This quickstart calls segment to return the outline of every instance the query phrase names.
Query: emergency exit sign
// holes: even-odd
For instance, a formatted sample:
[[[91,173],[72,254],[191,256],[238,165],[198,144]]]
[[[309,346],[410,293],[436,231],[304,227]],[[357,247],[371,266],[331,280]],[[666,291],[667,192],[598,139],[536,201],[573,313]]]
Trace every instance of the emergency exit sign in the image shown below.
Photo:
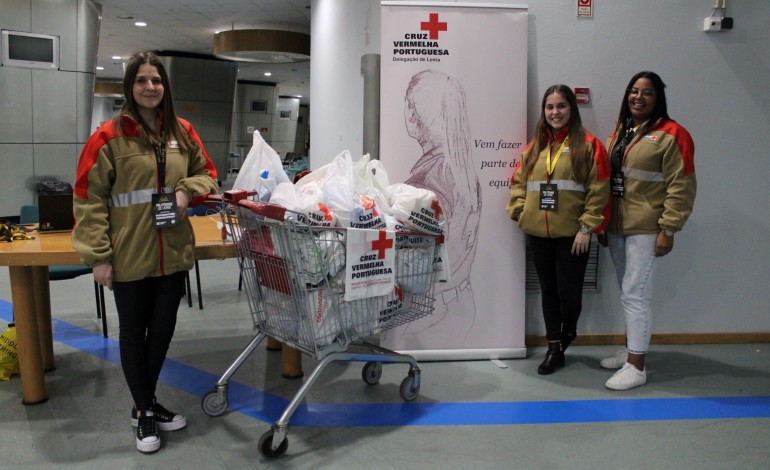
[[[577,0],[577,17],[592,17],[592,0]]]

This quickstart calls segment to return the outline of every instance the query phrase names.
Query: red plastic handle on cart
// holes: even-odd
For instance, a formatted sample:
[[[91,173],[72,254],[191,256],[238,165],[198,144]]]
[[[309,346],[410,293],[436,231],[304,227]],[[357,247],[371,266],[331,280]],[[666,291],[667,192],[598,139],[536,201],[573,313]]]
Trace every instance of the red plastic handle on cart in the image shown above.
[[[224,192],[224,200],[234,204],[238,201],[243,200],[251,196],[257,195],[257,191],[249,191],[241,189],[235,190],[229,190]]]
[[[238,201],[238,206],[246,208],[258,215],[278,221],[283,222],[284,220],[286,209],[279,205],[257,202],[244,199]]]

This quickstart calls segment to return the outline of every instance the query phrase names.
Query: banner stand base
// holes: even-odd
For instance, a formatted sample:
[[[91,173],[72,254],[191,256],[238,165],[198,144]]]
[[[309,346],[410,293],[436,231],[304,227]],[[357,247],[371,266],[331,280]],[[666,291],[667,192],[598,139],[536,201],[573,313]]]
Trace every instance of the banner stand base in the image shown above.
[[[421,362],[442,361],[479,360],[504,359],[516,359],[525,358],[527,350],[525,346],[521,348],[483,349],[458,349],[436,350],[406,350],[397,352],[410,355]]]

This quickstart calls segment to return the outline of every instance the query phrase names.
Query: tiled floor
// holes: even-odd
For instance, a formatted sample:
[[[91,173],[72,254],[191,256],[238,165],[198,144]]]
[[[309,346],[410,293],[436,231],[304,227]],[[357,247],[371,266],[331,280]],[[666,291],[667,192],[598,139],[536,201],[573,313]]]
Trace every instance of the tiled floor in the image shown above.
[[[611,392],[602,385],[611,373],[598,367],[598,360],[614,351],[613,347],[571,347],[567,367],[546,378],[535,373],[544,349],[534,347],[527,358],[505,361],[505,370],[488,361],[422,363],[422,387],[417,401],[404,404],[397,390],[409,367],[402,365],[386,365],[379,385],[365,386],[358,362],[330,364],[291,421],[286,456],[273,462],[262,459],[256,445],[303,382],[280,376],[280,353],[267,352],[262,344],[230,380],[229,410],[221,417],[210,417],[201,410],[200,400],[253,336],[245,294],[237,290],[238,272],[235,260],[201,261],[205,309],[181,305],[178,325],[158,394],[167,407],[186,413],[189,425],[183,430],[163,434],[162,450],[150,456],[136,452],[129,416],[131,402],[118,362],[118,324],[112,299],[108,293],[109,339],[103,339],[94,311],[91,278],[52,282],[56,370],[45,375],[51,400],[36,406],[22,406],[19,377],[0,383],[2,426],[0,468],[78,468],[238,469],[243,468],[418,469],[595,469],[614,468],[637,469],[770,469],[770,345],[656,346],[648,359],[649,385],[627,392]],[[7,268],[0,268],[0,298],[10,302]],[[11,319],[7,302],[1,303],[0,329]],[[316,363],[305,355],[302,364],[307,375]]]

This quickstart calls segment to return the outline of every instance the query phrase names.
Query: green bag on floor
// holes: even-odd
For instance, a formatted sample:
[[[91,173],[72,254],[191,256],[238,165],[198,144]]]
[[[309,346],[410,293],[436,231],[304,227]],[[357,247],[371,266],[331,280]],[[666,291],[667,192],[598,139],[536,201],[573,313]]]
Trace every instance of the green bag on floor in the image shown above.
[[[10,323],[7,328],[0,337],[0,380],[9,380],[15,374],[20,374],[16,335],[15,323]]]

